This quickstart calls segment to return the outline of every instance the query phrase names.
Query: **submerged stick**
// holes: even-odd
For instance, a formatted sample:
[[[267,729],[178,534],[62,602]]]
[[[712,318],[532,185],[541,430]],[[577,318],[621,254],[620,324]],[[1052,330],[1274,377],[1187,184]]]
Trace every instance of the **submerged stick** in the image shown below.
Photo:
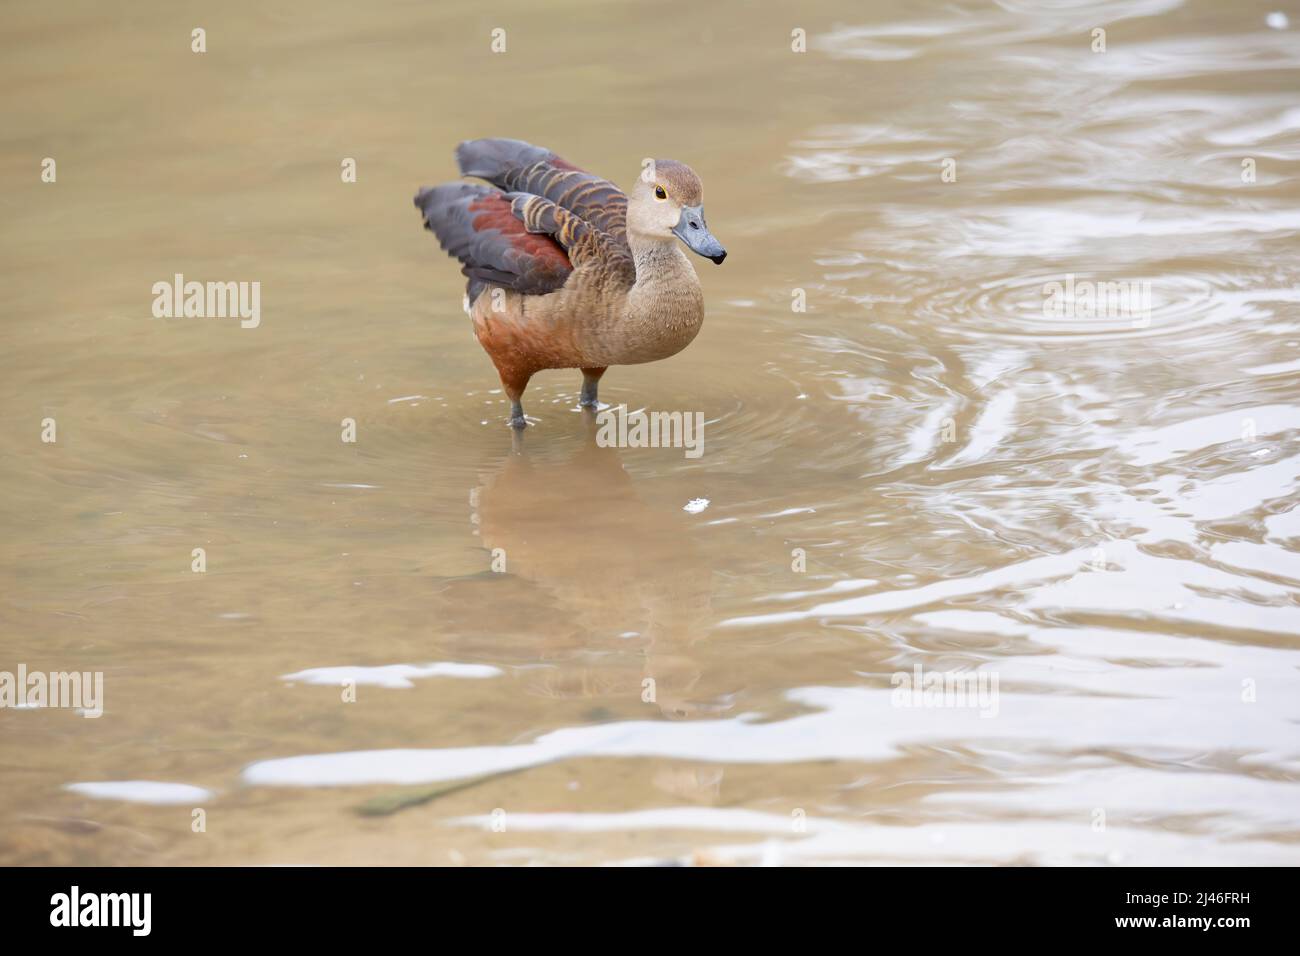
[[[385,816],[413,807],[425,804],[441,797],[472,788],[489,781],[518,773],[532,767],[528,766],[509,769],[463,780],[452,784],[400,789],[374,797],[355,808],[357,813],[364,816]]]

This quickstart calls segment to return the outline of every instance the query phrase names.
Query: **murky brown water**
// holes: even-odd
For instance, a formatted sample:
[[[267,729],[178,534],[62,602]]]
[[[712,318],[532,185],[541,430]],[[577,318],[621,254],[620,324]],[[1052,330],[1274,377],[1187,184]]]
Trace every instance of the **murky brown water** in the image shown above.
[[[0,863],[570,863],[689,857],[789,862],[1300,863],[1300,556],[1300,16],[1266,22],[1275,2],[894,3],[773,7],[639,4],[479,10],[479,4],[9,4],[0,65],[4,442],[0,670],[104,672],[104,716],[49,709],[0,709]],[[698,341],[670,362],[610,371],[601,398],[639,408],[704,412],[705,453],[596,447],[570,372],[534,379],[523,454],[512,454],[503,395],[460,310],[461,282],[409,205],[416,186],[454,178],[454,143],[481,134],[524,137],[624,183],[647,154],[685,159],[704,176],[710,224],[732,254],[721,269],[700,261],[709,314]],[[151,318],[152,285],[173,277],[261,283],[261,321]],[[1065,278],[1146,288],[1150,310],[1052,317],[1043,287]],[[896,673],[996,677],[993,706],[898,707]],[[366,800],[501,774],[385,817],[358,814]],[[356,444],[340,441],[341,419],[357,420]],[[41,183],[42,158],[57,160],[57,182]],[[341,183],[343,158],[357,160],[358,182]],[[790,51],[792,29],[807,30],[808,52]],[[506,29],[507,52],[490,53],[493,28]]]

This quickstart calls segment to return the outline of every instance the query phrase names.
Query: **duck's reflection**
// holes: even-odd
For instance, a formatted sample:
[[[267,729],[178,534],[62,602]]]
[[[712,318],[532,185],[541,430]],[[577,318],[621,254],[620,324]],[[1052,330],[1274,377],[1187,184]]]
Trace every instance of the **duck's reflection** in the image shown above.
[[[692,648],[707,626],[713,586],[711,570],[691,540],[683,514],[672,504],[649,505],[640,497],[618,449],[598,446],[593,415],[587,414],[585,440],[576,454],[558,461],[550,450],[530,450],[527,440],[519,441],[496,474],[485,477],[470,498],[477,530],[495,569],[545,591],[543,603],[560,615],[565,627],[538,626],[531,635],[537,659],[554,664],[538,671],[536,690],[553,696],[615,699],[626,696],[675,719],[702,716],[725,709],[726,705],[696,694],[702,672]],[[537,594],[514,592],[524,604],[536,604]]]

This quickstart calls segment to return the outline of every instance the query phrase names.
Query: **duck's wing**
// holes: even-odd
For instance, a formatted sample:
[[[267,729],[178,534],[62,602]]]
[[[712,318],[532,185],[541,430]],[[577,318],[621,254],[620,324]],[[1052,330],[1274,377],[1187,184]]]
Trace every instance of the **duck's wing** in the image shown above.
[[[482,178],[508,192],[541,196],[599,230],[621,251],[627,250],[626,231],[627,197],[616,185],[606,180],[580,169],[548,150],[519,140],[499,138],[465,141],[457,147],[456,156],[462,175]]]
[[[503,194],[510,200],[513,213],[522,222],[529,233],[547,235],[560,245],[575,268],[590,266],[608,278],[618,278],[629,286],[635,282],[635,269],[629,252],[614,239],[574,213],[539,195],[521,192]]]
[[[574,268],[565,250],[550,234],[531,232],[514,210],[512,198],[492,187],[460,182],[423,189],[415,196],[415,204],[422,212],[426,228],[435,233],[442,248],[462,262],[462,272],[470,279],[468,291],[470,302],[475,299],[486,282],[501,285],[525,294],[546,294],[562,287]]]

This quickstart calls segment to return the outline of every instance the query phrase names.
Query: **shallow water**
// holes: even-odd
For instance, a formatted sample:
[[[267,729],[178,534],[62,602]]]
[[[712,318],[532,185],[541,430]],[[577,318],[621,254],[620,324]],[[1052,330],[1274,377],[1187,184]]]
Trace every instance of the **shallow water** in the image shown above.
[[[556,863],[666,860],[1147,864],[1300,862],[1300,497],[1300,14],[1282,24],[1272,2],[896,3],[770,8],[516,5],[488,15],[471,3],[181,6],[11,3],[0,66],[4,283],[1,670],[104,672],[103,717],[52,709],[0,709],[0,863]],[[572,372],[538,375],[526,396],[535,424],[513,450],[499,386],[460,309],[461,281],[409,206],[416,186],[454,178],[454,143],[473,135],[516,135],[627,184],[646,154],[687,160],[704,178],[710,225],[731,253],[721,269],[699,261],[709,312],[701,337],[671,361],[609,372],[601,397],[617,406],[704,413],[705,450],[598,448]],[[173,277],[262,283],[262,320],[151,318],[152,284]],[[998,693],[976,706],[903,706],[894,683],[920,673],[977,675]],[[1118,310],[1049,314],[1046,285],[1129,282],[1137,297]],[[384,817],[356,812],[395,793],[428,798]],[[207,53],[189,52],[192,27],[207,29]],[[340,182],[342,158],[357,160],[357,183]],[[506,53],[489,51],[494,27],[507,30]],[[340,441],[341,419],[356,419],[357,442]],[[807,30],[807,53],[790,50],[793,28]]]

